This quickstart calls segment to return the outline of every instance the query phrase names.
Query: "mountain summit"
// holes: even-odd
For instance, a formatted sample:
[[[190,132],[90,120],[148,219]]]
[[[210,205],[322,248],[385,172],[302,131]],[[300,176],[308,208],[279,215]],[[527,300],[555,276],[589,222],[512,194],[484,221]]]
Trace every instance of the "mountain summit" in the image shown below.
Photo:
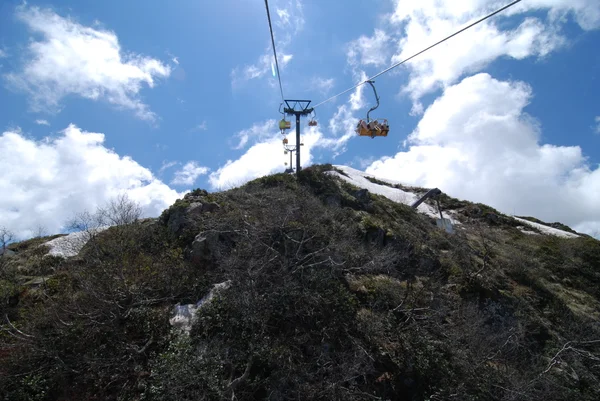
[[[410,207],[430,189],[415,188],[373,177],[345,166],[317,165],[302,170],[297,176],[285,174],[266,176],[225,192],[209,193],[198,188],[178,200],[157,219],[126,219],[103,231],[90,226],[76,237],[87,235],[87,242],[76,250],[53,238],[39,238],[7,246],[15,254],[0,257],[1,328],[0,343],[0,398],[7,400],[342,400],[600,400],[600,242],[557,223],[549,225],[529,217],[509,217],[485,205],[454,199],[442,193],[414,208]],[[447,231],[436,224],[442,218],[452,225]]]

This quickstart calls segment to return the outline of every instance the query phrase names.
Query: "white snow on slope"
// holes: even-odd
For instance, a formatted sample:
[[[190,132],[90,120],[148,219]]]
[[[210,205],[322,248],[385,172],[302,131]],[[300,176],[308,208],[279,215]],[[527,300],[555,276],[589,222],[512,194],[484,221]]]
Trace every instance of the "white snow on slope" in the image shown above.
[[[77,232],[51,240],[43,244],[51,248],[47,255],[60,256],[64,258],[76,256],[87,242],[90,238],[90,233],[83,231],[81,232]],[[93,230],[92,236],[108,228],[107,226]]]
[[[575,234],[565,231],[533,222],[523,219],[512,216],[517,220],[529,226],[533,227],[537,229],[544,234],[556,236],[566,238],[577,238],[580,236]]]
[[[379,178],[366,173],[346,166],[336,165],[335,168],[344,172],[347,176],[334,171],[328,172],[353,185],[362,189],[366,189],[372,193],[384,196],[393,201],[398,203],[402,203],[410,206],[421,197],[412,192],[402,190],[397,188],[393,188],[386,185],[375,184],[364,177],[371,177],[383,182],[393,185],[402,184],[399,182]],[[423,203],[416,210],[433,218],[439,218],[439,214],[435,208],[427,204]],[[448,213],[444,213],[444,218],[449,220],[454,224],[460,224],[459,221],[448,215]]]
[[[231,280],[226,281],[226,282],[215,284],[208,294],[201,299],[195,304],[186,304],[182,305],[178,303],[174,307],[172,311],[172,317],[168,320],[171,326],[180,330],[187,335],[190,332],[196,316],[197,311],[212,300],[217,293],[223,290],[230,288],[231,284]]]
[[[335,168],[344,172],[347,176],[334,171],[328,172],[331,174],[357,187],[366,189],[370,192],[384,196],[395,202],[402,203],[410,206],[421,197],[412,192],[373,183],[364,177],[375,178],[380,181],[388,183],[392,185],[404,185],[400,182],[380,178],[346,166],[338,165],[334,165]],[[577,238],[580,236],[575,234],[512,216],[517,220],[523,223],[527,226],[536,228],[543,234],[556,236],[566,238]],[[435,208],[429,205],[423,203],[416,209],[420,212],[434,218],[439,218],[439,214]],[[461,223],[446,212],[444,212],[444,218],[449,220],[456,225]],[[524,230],[520,230],[527,234],[536,234],[535,232]]]

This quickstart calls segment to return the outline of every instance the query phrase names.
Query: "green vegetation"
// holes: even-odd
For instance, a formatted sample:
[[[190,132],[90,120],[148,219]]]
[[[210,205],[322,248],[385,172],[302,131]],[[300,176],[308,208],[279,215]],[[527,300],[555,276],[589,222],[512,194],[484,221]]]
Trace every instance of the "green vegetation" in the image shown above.
[[[156,219],[117,226],[94,236],[77,257],[66,260],[46,257],[42,239],[11,245],[18,255],[0,259],[0,296],[3,302],[0,338],[0,400],[295,400],[584,400],[600,400],[600,242],[587,237],[569,239],[521,233],[511,219],[486,206],[442,197],[443,208],[455,210],[464,222],[452,236],[436,227],[435,221],[403,205],[348,185],[328,173],[332,165],[306,167],[298,177],[281,174],[260,178],[233,190],[210,194],[202,190],[192,191]],[[214,284],[230,280],[232,284],[199,309],[189,336],[170,328],[169,319],[173,305],[194,303],[205,296]],[[42,276],[33,286],[24,284]]]

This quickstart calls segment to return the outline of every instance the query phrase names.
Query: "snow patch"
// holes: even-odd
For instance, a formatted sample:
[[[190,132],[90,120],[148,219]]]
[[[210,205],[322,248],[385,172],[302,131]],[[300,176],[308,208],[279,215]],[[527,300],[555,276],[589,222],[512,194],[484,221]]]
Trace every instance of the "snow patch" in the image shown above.
[[[201,299],[195,304],[176,304],[172,311],[172,317],[168,320],[171,326],[180,330],[185,334],[189,334],[196,316],[197,311],[203,306],[212,300],[216,294],[222,290],[230,288],[231,284],[230,280],[226,281],[226,282],[215,284],[208,294]]]
[[[51,248],[47,255],[60,256],[64,258],[77,256],[83,247],[89,240],[91,235],[95,235],[102,231],[106,230],[109,227],[101,227],[88,232],[84,231],[72,233],[65,236],[53,239],[43,244]]]
[[[402,185],[401,183],[392,180],[382,179],[352,168],[346,166],[336,165],[335,168],[344,172],[344,174],[334,171],[327,172],[357,187],[366,189],[372,193],[384,196],[392,201],[410,206],[419,199],[421,196],[409,191],[405,191],[400,189],[374,183],[364,177],[371,177],[383,182],[389,183],[391,185]],[[416,210],[433,218],[440,218],[437,209],[423,202]],[[443,217],[449,220],[454,224],[460,224],[460,222],[445,212]]]
[[[529,235],[540,235],[539,233],[532,231],[528,230],[523,226],[518,226],[517,229],[523,233]]]
[[[529,220],[519,218],[513,216],[516,220],[525,224],[529,226],[537,229],[544,234],[549,235],[565,238],[577,238],[581,236],[572,233],[551,227],[545,226],[545,225],[529,221]],[[522,232],[529,233],[522,230]]]

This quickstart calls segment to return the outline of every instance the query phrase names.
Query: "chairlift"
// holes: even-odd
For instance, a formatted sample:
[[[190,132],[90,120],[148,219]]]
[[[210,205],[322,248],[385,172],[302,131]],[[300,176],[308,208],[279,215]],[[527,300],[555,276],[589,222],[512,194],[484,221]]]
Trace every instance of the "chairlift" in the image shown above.
[[[379,97],[377,93],[374,85],[374,81],[366,81],[372,88],[374,93],[377,104],[374,107],[370,108],[367,114],[366,120],[360,120],[357,125],[356,131],[359,136],[368,136],[372,138],[379,136],[386,137],[389,132],[389,125],[387,119],[375,119],[371,120],[369,115],[371,111],[373,111],[379,107],[380,101]]]
[[[309,128],[310,127],[317,126],[318,124],[315,118],[316,116],[316,115],[313,109],[313,111],[311,117],[308,123]]]
[[[291,122],[285,119],[285,113],[281,111],[281,108],[283,104],[280,104],[279,112],[283,115],[283,117],[279,122],[279,128],[282,134],[285,135],[285,130],[290,129],[291,127]]]

